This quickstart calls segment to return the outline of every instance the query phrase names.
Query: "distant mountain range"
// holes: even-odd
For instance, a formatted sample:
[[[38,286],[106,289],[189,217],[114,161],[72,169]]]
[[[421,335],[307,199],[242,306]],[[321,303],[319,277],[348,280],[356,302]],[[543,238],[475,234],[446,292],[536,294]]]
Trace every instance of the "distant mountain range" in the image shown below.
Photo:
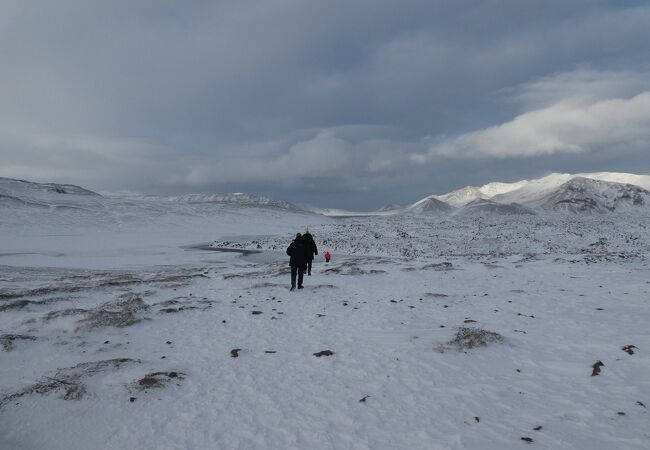
[[[457,214],[464,210],[480,211],[486,213],[528,214],[538,212],[599,213],[629,211],[640,209],[650,209],[650,176],[621,173],[600,172],[602,173],[569,174],[552,174],[539,179],[518,181],[513,183],[490,183],[481,187],[469,186],[446,194],[431,196],[460,209]],[[496,205],[509,206],[508,210]]]
[[[548,212],[583,214],[644,210],[650,211],[650,175],[639,175],[623,173],[602,172],[598,173],[564,174],[555,173],[538,179],[517,181],[512,183],[493,182],[480,187],[469,186],[444,194],[428,196],[410,205],[391,208],[387,207],[375,212],[357,213],[338,210],[318,210],[319,213],[333,216],[378,215],[384,216],[404,214],[427,215],[448,215],[456,217],[468,217],[488,215],[527,215]]]
[[[150,205],[213,205],[231,207],[245,207],[268,208],[293,212],[309,212],[332,216],[389,216],[402,215],[468,217],[499,215],[527,215],[543,213],[561,213],[584,214],[639,211],[650,211],[650,175],[639,175],[623,173],[599,172],[601,173],[563,174],[555,173],[541,178],[510,183],[493,182],[480,187],[468,186],[445,194],[428,196],[412,204],[404,206],[390,206],[374,212],[356,212],[332,209],[302,208],[285,201],[241,193],[219,194],[194,194],[171,197],[139,196],[104,196],[75,185],[48,183],[37,183],[0,177],[0,208],[28,207],[63,210],[71,208],[89,210],[110,208],[110,205],[137,205],[141,201]]]

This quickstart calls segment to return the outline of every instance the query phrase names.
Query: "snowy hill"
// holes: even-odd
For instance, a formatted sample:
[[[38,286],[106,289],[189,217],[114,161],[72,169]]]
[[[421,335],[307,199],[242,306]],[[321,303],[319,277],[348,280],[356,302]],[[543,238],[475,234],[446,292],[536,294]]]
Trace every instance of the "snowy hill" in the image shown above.
[[[75,185],[50,183],[39,183],[0,177],[0,208],[15,207],[36,207],[40,208],[52,206],[64,206],[68,203],[83,199],[90,197],[101,197],[96,193],[85,189]]]
[[[413,214],[428,215],[446,214],[452,211],[454,208],[448,204],[433,197],[427,197],[407,207],[404,211],[405,212]]]

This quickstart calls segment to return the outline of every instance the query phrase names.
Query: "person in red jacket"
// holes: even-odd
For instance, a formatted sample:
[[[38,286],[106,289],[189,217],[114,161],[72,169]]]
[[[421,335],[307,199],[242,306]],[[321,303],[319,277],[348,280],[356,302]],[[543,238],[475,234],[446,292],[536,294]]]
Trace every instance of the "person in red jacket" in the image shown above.
[[[326,263],[329,263],[332,256],[330,252],[328,251],[327,250],[324,254],[324,256]]]

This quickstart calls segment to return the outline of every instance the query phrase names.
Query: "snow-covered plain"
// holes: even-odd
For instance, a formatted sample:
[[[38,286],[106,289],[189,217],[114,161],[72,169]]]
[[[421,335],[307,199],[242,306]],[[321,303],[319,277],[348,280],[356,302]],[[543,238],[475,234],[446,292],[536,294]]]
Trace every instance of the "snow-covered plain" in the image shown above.
[[[0,449],[513,449],[525,446],[553,449],[646,449],[650,447],[650,331],[649,217],[646,210],[601,215],[549,214],[477,217],[414,215],[332,218],[269,205],[239,205],[178,199],[103,197],[49,193],[35,200],[50,207],[12,204],[0,209]],[[286,249],[293,235],[309,226],[322,252],[328,249],[335,255],[330,265],[318,258],[304,290],[290,293]]]

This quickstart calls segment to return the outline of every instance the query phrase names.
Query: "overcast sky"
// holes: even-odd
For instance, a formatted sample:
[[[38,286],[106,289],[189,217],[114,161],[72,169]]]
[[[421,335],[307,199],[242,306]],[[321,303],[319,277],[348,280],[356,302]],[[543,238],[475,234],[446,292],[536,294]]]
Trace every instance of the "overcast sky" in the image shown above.
[[[650,173],[650,1],[523,0],[398,0],[276,0],[262,1],[82,0],[0,1],[0,176],[80,184],[89,189],[169,194],[195,192],[247,192],[326,207],[371,209],[391,203],[406,203],[464,186],[537,177],[551,172],[612,171]]]

